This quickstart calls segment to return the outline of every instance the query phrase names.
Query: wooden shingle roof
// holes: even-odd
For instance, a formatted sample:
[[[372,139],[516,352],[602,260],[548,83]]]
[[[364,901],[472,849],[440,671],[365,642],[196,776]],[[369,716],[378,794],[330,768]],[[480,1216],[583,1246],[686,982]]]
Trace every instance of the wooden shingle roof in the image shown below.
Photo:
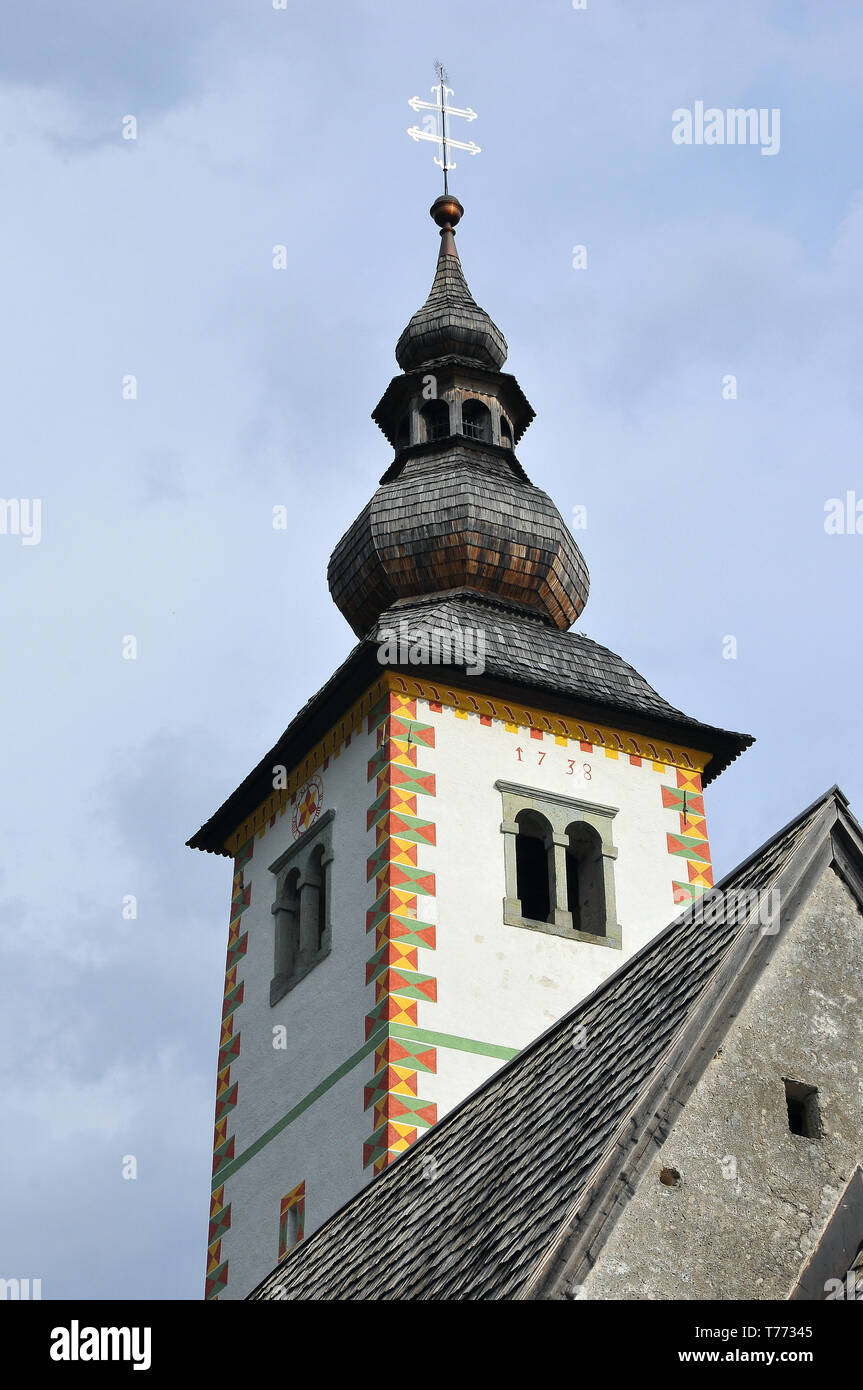
[[[751,736],[724,730],[694,719],[669,704],[628,662],[580,632],[562,632],[536,615],[509,604],[499,604],[465,590],[390,606],[324,686],[306,703],[262,760],[188,842],[190,847],[226,855],[225,843],[240,824],[272,793],[273,766],[293,767],[386,668],[436,680],[444,679],[483,695],[529,700],[569,717],[580,716],[657,738],[664,737],[713,755],[702,777],[706,785],[754,741]],[[407,623],[411,631],[482,627],[485,671],[471,677],[457,667],[404,667],[379,661],[380,634],[387,624]]]

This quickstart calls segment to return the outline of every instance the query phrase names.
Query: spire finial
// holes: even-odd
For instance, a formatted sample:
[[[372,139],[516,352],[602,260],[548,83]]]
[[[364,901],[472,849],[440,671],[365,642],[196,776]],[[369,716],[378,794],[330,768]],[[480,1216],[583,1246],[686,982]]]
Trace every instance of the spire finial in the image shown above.
[[[430,208],[430,215],[440,228],[441,244],[439,256],[450,255],[459,258],[455,247],[454,230],[464,213],[464,209],[459,200],[452,195],[445,193],[437,198]]]
[[[470,121],[476,119],[477,113],[470,108],[459,108],[449,105],[447,99],[454,94],[448,84],[448,76],[443,65],[439,61],[434,64],[439,83],[430,90],[437,100],[431,103],[416,97],[411,98],[408,103],[414,111],[424,110],[435,114],[423,117],[423,128],[416,126],[409,128],[407,132],[414,140],[429,140],[438,146],[440,153],[434,156],[434,160],[443,170],[444,197],[448,196],[448,172],[456,167],[455,163],[450,161],[450,150],[461,149],[475,155],[481,152],[480,148],[474,141],[464,142],[454,139],[448,134],[447,117],[458,116]]]

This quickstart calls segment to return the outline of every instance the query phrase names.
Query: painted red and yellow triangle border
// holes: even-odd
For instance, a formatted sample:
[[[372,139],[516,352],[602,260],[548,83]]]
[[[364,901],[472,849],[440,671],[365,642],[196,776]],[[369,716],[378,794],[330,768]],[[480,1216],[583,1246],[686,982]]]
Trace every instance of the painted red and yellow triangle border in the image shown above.
[[[713,886],[713,877],[702,790],[702,780],[698,772],[676,768],[676,786],[663,784],[661,788],[662,804],[664,808],[677,814],[679,828],[666,834],[668,853],[685,861],[687,868],[687,881],[673,879],[672,887],[674,904],[682,905],[701,896],[705,889]]]
[[[367,766],[368,781],[374,783],[374,798],[367,813],[367,830],[374,833],[374,847],[367,860],[367,880],[374,880],[374,899],[366,915],[366,931],[374,934],[374,951],[366,965],[366,985],[374,988],[374,998],[365,1019],[365,1038],[380,1038],[374,1050],[374,1073],[364,1088],[364,1107],[371,1111],[373,1131],[363,1146],[363,1165],[378,1173],[417,1139],[420,1130],[436,1123],[437,1106],[418,1095],[421,1073],[437,1072],[437,1049],[405,1038],[405,1030],[418,1028],[419,1006],[437,1002],[437,980],[420,969],[420,953],[436,949],[436,926],[421,919],[420,900],[436,895],[435,875],[426,862],[436,843],[435,822],[428,818],[429,803],[436,793],[435,773],[424,766],[435,746],[435,727],[418,719],[416,700],[388,689],[367,716],[367,732],[376,734],[376,749]],[[390,1031],[398,1024],[398,1037]]]

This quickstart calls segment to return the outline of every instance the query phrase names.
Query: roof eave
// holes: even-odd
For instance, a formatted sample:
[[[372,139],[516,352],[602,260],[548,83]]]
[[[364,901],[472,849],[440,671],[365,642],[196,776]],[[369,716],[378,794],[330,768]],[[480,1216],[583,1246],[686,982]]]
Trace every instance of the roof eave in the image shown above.
[[[321,738],[343,713],[384,670],[393,670],[440,684],[440,667],[381,665],[377,657],[378,645],[367,638],[360,642],[321,690],[309,700],[264,757],[215,812],[186,843],[191,848],[228,856],[226,842],[244,820],[272,793],[273,764],[295,767],[312,745]],[[557,693],[550,683],[508,682],[486,676],[471,676],[453,667],[459,687],[513,701],[527,693],[535,699],[539,693],[550,712],[572,716],[575,711],[598,722],[620,726],[627,731],[665,737],[712,756],[702,776],[705,785],[712,781],[755,741],[753,737],[690,721],[683,715],[679,722],[666,717],[638,714],[621,705],[607,704]]]
[[[381,673],[383,669],[376,659],[375,648],[360,642],[330,679],[302,708],[274,745],[215,812],[186,843],[188,847],[227,856],[226,842],[247,817],[271,794],[274,763],[291,767],[300,762],[305,752],[332,727],[338,718]]]

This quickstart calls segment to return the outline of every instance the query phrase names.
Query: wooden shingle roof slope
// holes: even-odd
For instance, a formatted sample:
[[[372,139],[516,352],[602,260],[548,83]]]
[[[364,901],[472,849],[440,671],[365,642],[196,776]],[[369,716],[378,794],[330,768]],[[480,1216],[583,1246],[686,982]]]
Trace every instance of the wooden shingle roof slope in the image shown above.
[[[396,603],[380,617],[375,632],[379,634],[394,624],[403,623],[413,638],[427,630],[431,635],[462,632],[483,633],[483,676],[490,682],[508,680],[514,685],[537,691],[536,699],[553,694],[584,706],[585,710],[602,708],[628,714],[637,723],[676,726],[681,740],[697,740],[708,734],[725,734],[730,744],[719,759],[722,768],[754,741],[752,736],[721,731],[690,717],[666,701],[631,664],[581,631],[562,631],[529,612],[513,611],[511,606],[490,602],[469,590],[462,593]],[[711,768],[707,781],[720,770]],[[713,751],[713,743],[703,745]]]
[[[304,706],[262,760],[187,843],[192,848],[226,855],[225,842],[242,822],[271,794],[274,765],[294,766],[355,699],[387,669],[398,670],[396,663],[381,664],[378,658],[381,630],[404,619],[414,634],[426,627],[437,633],[469,624],[485,633],[483,675],[469,678],[456,666],[438,666],[428,671],[414,665],[403,668],[406,675],[448,683],[500,698],[533,699],[552,710],[675,741],[713,754],[702,779],[707,785],[754,741],[752,736],[728,731],[700,722],[669,704],[634,668],[615,653],[579,632],[562,632],[534,615],[513,611],[511,605],[497,604],[470,591],[392,605],[325,684]]]
[[[734,912],[700,913],[683,913],[593,993],[440,1121],[432,1131],[289,1255],[249,1297],[257,1299],[424,1299],[479,1300],[565,1297],[563,1278],[583,1276],[636,1182],[658,1148],[781,936],[763,933],[750,917],[739,923]],[[825,867],[832,864],[863,906],[863,832],[835,786],[716,886],[723,896],[780,891],[783,924],[792,920]]]

